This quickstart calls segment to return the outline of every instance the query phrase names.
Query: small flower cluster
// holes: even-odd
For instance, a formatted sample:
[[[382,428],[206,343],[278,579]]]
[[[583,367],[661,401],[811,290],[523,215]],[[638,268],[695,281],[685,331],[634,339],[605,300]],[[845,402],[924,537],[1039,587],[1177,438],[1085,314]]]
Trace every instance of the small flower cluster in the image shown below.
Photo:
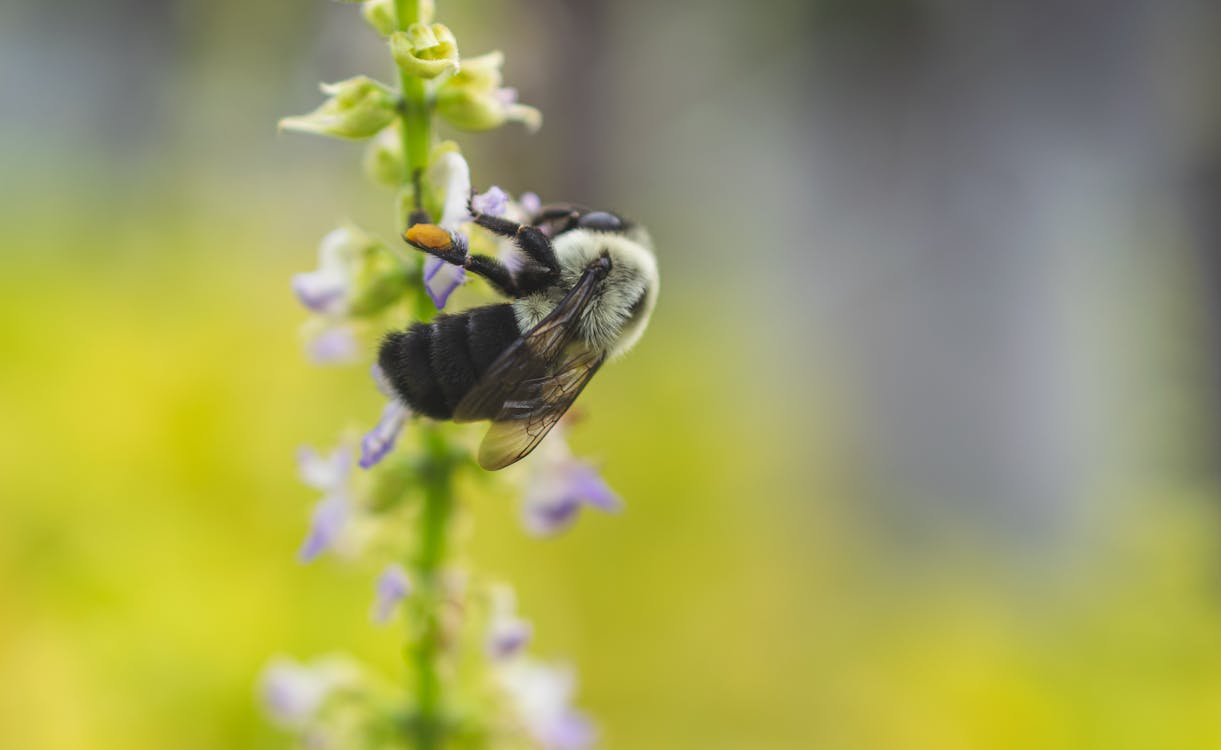
[[[582,750],[595,741],[591,723],[571,705],[576,683],[570,668],[542,663],[526,655],[533,627],[518,616],[512,588],[479,580],[421,551],[445,548],[454,473],[473,467],[461,430],[417,420],[394,395],[378,366],[371,366],[372,380],[386,399],[379,418],[358,440],[354,435],[327,453],[302,447],[297,460],[302,482],[319,492],[298,557],[306,563],[328,553],[374,560],[370,618],[378,626],[405,619],[410,637],[411,669],[422,684],[440,684],[441,702],[411,694],[348,659],[331,656],[306,665],[278,657],[264,671],[260,695],[272,719],[311,747],[412,747],[440,747],[438,735],[479,747],[526,746],[550,750]],[[420,0],[370,0],[360,3],[363,17],[384,39],[401,77],[398,89],[363,76],[322,87],[328,99],[310,114],[281,120],[282,129],[366,142],[363,164],[369,179],[395,189],[398,220],[423,210],[459,244],[499,258],[511,267],[520,261],[512,244],[474,225],[469,210],[524,221],[538,212],[541,202],[533,192],[513,198],[497,186],[474,194],[469,165],[454,142],[433,143],[430,118],[437,115],[459,129],[478,131],[517,121],[535,130],[542,121],[537,110],[517,102],[516,90],[503,86],[500,52],[464,59],[451,29],[433,21],[431,3]],[[464,268],[405,250],[347,223],[326,234],[318,247],[316,268],[294,275],[291,290],[311,315],[303,328],[307,356],[318,365],[367,362],[381,333],[442,309],[467,279]],[[548,537],[569,528],[584,505],[613,513],[623,505],[591,464],[574,457],[557,429],[517,476],[523,483],[522,522],[529,534]],[[419,432],[420,446],[399,447],[404,433]]]
[[[503,583],[484,586],[481,597],[463,593],[479,611],[485,637],[482,651],[464,643],[485,662],[484,680],[470,691],[469,701],[487,715],[485,725],[508,727],[505,742],[526,741],[530,746],[550,750],[583,750],[593,745],[597,734],[590,720],[572,705],[576,687],[575,672],[566,664],[541,662],[525,653],[532,634],[531,624],[515,615],[513,591]],[[312,748],[355,748],[372,746],[372,738],[393,729],[396,702],[401,704],[394,687],[345,656],[327,656],[306,664],[281,655],[266,665],[259,684],[259,698],[274,723],[301,736],[304,746]],[[410,588],[404,570],[389,568],[378,581],[378,600],[373,613],[377,621],[388,622]],[[468,719],[450,726],[456,738],[486,737],[487,727],[476,726]],[[452,637],[463,638],[458,626]],[[496,747],[495,741],[479,746]]]
[[[396,26],[394,5],[387,0],[364,2],[365,18],[376,31],[386,37],[392,57],[403,74],[432,83],[436,114],[457,128],[468,131],[484,131],[497,128],[509,122],[520,122],[535,132],[543,122],[538,109],[517,102],[517,89],[503,86],[504,55],[499,50],[471,58],[460,59],[455,35],[443,24],[419,21],[402,30]],[[358,76],[339,82],[321,85],[322,92],[328,96],[322,105],[309,114],[282,119],[279,126],[283,129],[353,140],[371,138],[389,127],[398,117],[398,97],[393,88],[364,76]],[[432,15],[426,9],[424,19]]]

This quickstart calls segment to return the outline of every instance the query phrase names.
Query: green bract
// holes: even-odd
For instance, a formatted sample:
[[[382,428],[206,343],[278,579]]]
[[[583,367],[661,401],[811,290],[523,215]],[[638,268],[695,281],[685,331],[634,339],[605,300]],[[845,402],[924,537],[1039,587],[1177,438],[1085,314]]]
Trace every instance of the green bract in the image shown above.
[[[331,97],[310,114],[282,119],[279,123],[280,129],[312,133],[347,139],[363,139],[375,135],[392,122],[397,114],[395,96],[386,86],[364,76],[358,76],[341,82],[321,85],[321,90]]]
[[[541,126],[542,115],[537,109],[517,103],[515,89],[501,87],[504,55],[496,51],[464,61],[461,70],[440,84],[436,92],[436,111],[454,126],[463,130],[478,131],[494,129],[509,121],[521,121],[533,132]]]
[[[401,133],[401,125],[396,121],[382,131],[370,141],[364,153],[363,166],[365,175],[374,182],[387,187],[398,187],[406,181],[406,166]]]
[[[375,315],[402,299],[410,287],[410,282],[416,273],[414,266],[405,265],[380,241],[349,227],[352,239],[347,260],[353,282],[346,312],[349,317],[367,317]]]
[[[459,55],[456,40],[452,32],[444,24],[431,24],[417,23],[411,25],[407,31],[396,31],[390,37],[390,49],[395,61],[403,72],[420,78],[431,79],[451,70],[459,70]]]
[[[396,19],[393,0],[366,0],[362,5],[361,12],[366,22],[375,30],[383,36],[388,36],[393,33],[396,27]]]

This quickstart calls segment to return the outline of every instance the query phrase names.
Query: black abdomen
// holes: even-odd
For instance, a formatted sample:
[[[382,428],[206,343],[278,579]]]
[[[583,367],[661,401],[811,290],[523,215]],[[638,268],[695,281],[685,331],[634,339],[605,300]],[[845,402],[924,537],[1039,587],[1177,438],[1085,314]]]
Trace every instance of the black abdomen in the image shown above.
[[[441,315],[429,323],[415,323],[406,330],[389,333],[381,343],[378,362],[397,394],[415,413],[438,419],[450,419],[457,405],[500,354],[521,335],[511,304],[497,304],[477,308],[455,314]]]

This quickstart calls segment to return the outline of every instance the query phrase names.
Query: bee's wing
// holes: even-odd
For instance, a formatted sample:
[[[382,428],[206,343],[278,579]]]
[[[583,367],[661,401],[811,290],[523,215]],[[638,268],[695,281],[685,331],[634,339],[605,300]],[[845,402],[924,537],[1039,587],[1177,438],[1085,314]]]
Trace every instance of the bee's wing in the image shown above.
[[[454,410],[454,420],[459,422],[492,419],[492,424],[480,447],[478,462],[486,470],[498,470],[528,455],[565,413],[603,362],[606,355],[575,340],[576,325],[595,295],[596,282],[605,275],[606,268],[593,264],[552,312],[499,356]]]
[[[567,411],[604,360],[604,356],[584,346],[571,348],[572,354],[558,365],[555,372],[528,387],[528,391],[542,394],[533,400],[509,401],[493,421],[480,445],[477,462],[486,470],[501,469],[525,457],[536,447]]]

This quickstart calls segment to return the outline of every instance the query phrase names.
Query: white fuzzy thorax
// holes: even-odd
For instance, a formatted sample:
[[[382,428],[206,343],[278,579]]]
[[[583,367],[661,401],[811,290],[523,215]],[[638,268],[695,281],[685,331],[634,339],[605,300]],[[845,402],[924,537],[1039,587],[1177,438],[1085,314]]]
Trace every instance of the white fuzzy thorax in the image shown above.
[[[610,252],[611,270],[600,285],[596,297],[587,307],[579,322],[578,335],[592,347],[605,351],[610,359],[618,357],[632,348],[644,332],[656,302],[660,276],[647,234],[641,229],[633,229],[629,235],[581,229],[575,229],[558,235],[553,244],[561,269],[561,282],[546,291],[527,296],[513,303],[518,325],[523,332],[530,330],[549,314],[578,281],[589,264],[604,251]],[[633,319],[632,306],[643,295],[645,300],[639,313]]]

